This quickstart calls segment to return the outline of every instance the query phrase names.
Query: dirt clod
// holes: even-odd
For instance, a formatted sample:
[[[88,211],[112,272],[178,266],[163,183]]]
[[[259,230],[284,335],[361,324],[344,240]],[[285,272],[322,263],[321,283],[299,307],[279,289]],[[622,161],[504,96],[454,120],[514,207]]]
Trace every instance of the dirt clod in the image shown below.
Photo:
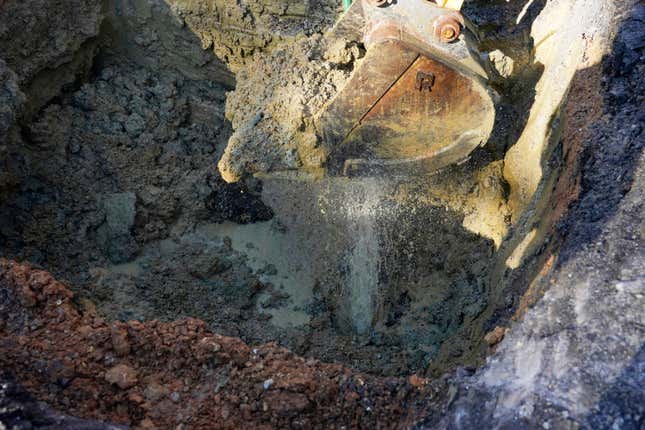
[[[137,376],[137,372],[131,367],[123,364],[119,364],[111,368],[106,372],[105,376],[105,380],[111,384],[115,384],[121,388],[125,390],[132,387],[136,385],[138,381]]]
[[[506,329],[502,327],[495,327],[495,329],[485,335],[484,339],[489,347],[493,347],[502,341],[506,332]]]
[[[112,324],[111,331],[112,345],[116,353],[121,356],[128,355],[131,350],[130,342],[128,340],[127,329],[119,326],[118,324]]]

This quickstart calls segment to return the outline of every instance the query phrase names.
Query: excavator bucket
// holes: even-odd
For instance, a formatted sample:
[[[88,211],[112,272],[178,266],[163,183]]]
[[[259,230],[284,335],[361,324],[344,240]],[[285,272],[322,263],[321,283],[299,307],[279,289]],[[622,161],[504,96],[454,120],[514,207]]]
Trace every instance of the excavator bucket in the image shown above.
[[[339,174],[360,175],[382,171],[408,170],[412,166],[435,170],[466,159],[475,148],[485,143],[491,134],[495,118],[495,93],[488,86],[485,72],[479,63],[479,56],[474,47],[475,38],[459,11],[425,0],[356,0],[326,38],[362,38],[366,51],[365,57],[359,62],[345,86],[315,117],[315,127],[329,154],[328,165]]]

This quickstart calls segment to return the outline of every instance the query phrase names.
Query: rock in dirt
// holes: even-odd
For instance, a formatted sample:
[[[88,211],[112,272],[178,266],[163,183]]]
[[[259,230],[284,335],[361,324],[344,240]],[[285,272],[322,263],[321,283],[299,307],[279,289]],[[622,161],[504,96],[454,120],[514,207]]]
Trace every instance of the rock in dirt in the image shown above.
[[[153,381],[146,387],[143,394],[148,401],[156,402],[162,399],[169,394],[169,390],[165,387],[156,382]]]
[[[109,256],[111,261],[116,264],[128,261],[133,253],[136,247],[131,236],[131,230],[134,224],[136,212],[136,195],[131,192],[125,192],[106,195],[103,201],[103,208],[105,212],[106,222],[99,230],[99,241]]]
[[[124,356],[129,354],[131,350],[131,346],[128,338],[127,329],[121,327],[117,324],[113,324],[111,328],[111,335],[112,345],[116,353],[121,356]]]
[[[506,329],[498,326],[493,330],[485,335],[484,339],[489,347],[493,347],[502,341],[506,332]]]
[[[136,385],[138,380],[137,377],[137,373],[132,367],[123,364],[119,364],[111,368],[106,372],[105,376],[105,380],[112,384],[115,384],[124,390],[132,387]]]
[[[424,386],[428,384],[428,380],[425,378],[419,377],[418,375],[414,374],[409,377],[409,381],[411,385],[417,388],[421,388]]]

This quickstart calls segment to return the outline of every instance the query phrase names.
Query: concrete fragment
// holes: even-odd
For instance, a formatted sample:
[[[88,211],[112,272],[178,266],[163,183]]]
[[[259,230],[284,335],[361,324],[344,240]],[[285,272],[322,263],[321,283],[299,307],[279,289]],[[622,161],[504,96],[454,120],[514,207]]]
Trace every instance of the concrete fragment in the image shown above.
[[[514,69],[514,60],[510,57],[506,55],[500,50],[495,50],[489,53],[489,59],[495,69],[501,77],[508,78],[512,76]]]

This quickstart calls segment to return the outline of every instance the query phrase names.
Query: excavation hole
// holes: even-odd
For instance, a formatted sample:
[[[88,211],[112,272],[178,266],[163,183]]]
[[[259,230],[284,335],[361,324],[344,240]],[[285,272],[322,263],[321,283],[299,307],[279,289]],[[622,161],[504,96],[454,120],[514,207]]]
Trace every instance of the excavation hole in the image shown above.
[[[545,2],[534,2],[527,10],[504,4],[473,7],[472,19],[484,30],[482,44],[491,55],[498,74],[492,83],[500,94],[494,135],[486,146],[474,152],[467,162],[440,171],[392,177],[302,179],[288,176],[246,180],[234,185],[223,182],[215,166],[234,130],[226,115],[226,93],[235,87],[233,76],[210,48],[226,60],[241,81],[254,72],[243,67],[253,51],[272,50],[274,41],[234,50],[226,41],[239,35],[232,29],[214,33],[200,32],[210,24],[191,20],[190,10],[172,2],[152,2],[132,8],[120,1],[110,2],[100,33],[87,45],[85,71],[67,81],[83,83],[67,87],[25,117],[11,155],[18,182],[0,203],[2,255],[41,266],[69,283],[81,305],[94,307],[109,320],[201,318],[219,333],[257,344],[275,341],[304,356],[346,364],[360,370],[385,375],[405,375],[416,372],[440,373],[459,365],[479,365],[494,345],[486,334],[503,332],[546,258],[554,230],[556,202],[573,197],[558,195],[558,184],[567,180],[576,159],[565,160],[566,150],[555,151],[560,135],[560,109],[577,63],[555,48],[567,35],[551,36],[549,19],[567,8],[559,4],[545,10]],[[324,7],[308,18],[294,11],[281,20],[279,43],[293,42],[299,32],[311,34],[334,20]],[[53,79],[65,70],[43,70],[37,82]]]

